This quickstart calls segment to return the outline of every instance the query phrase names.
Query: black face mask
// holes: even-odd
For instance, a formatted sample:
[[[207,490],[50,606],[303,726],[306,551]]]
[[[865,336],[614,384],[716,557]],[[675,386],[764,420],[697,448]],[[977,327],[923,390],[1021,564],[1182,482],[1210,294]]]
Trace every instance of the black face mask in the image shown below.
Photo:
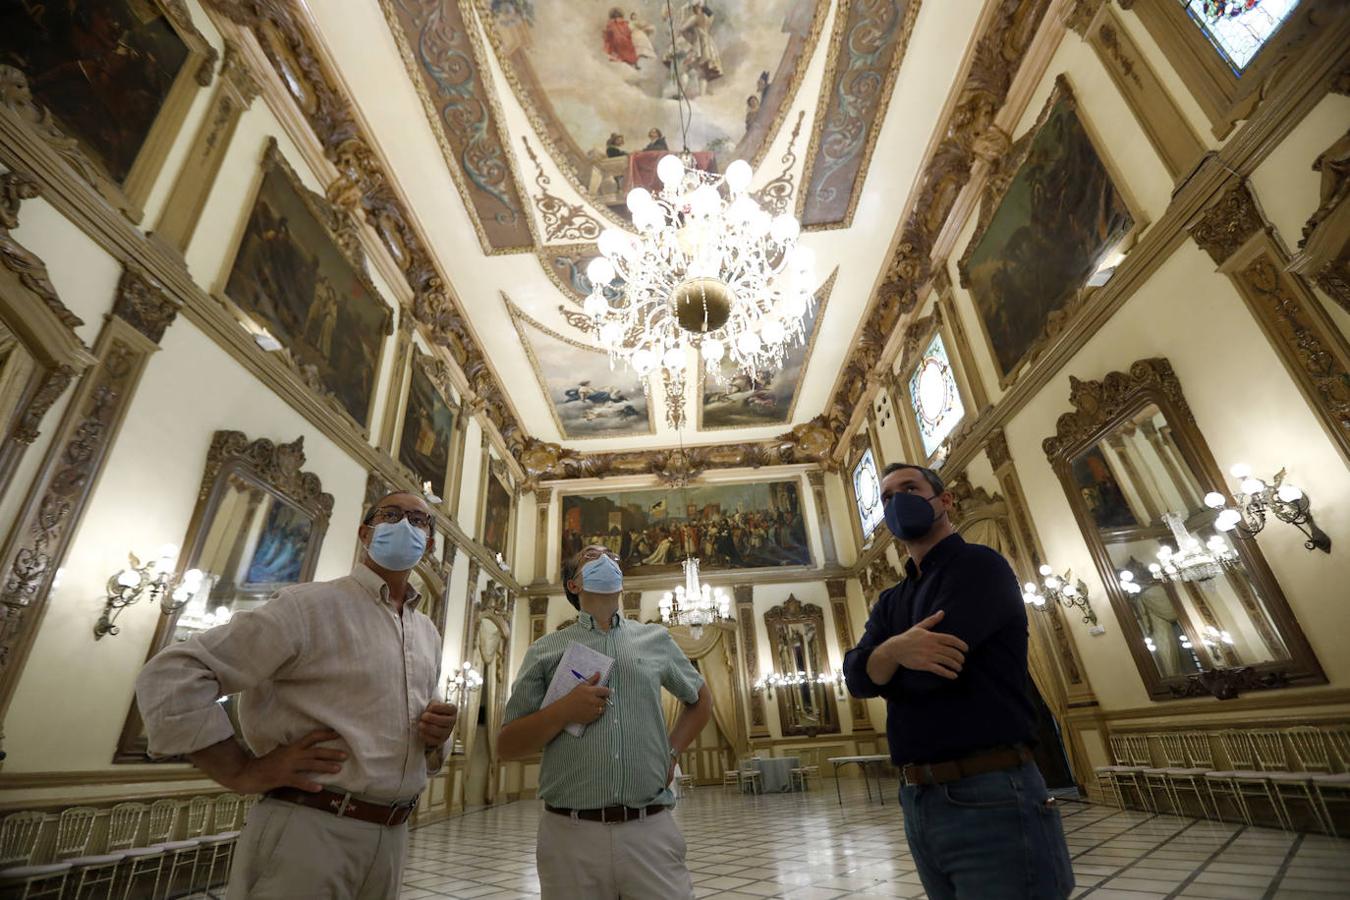
[[[888,529],[899,539],[912,542],[920,540],[930,532],[937,517],[931,504],[937,497],[925,498],[909,493],[902,493],[893,494],[885,506],[884,514]]]

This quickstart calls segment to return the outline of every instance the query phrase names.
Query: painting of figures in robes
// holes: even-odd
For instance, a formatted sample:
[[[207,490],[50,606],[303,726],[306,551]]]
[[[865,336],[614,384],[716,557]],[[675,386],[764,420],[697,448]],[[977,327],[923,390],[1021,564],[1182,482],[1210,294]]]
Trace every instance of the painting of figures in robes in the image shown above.
[[[1058,320],[1108,255],[1122,244],[1136,223],[1123,195],[1114,184],[1079,115],[1067,82],[1060,80],[1041,123],[1010,155],[1026,154],[983,231],[978,229],[960,266],[962,284],[969,289],[1005,384],[1013,376],[1028,353]]]
[[[687,148],[697,154],[700,167],[719,170],[736,157],[753,160],[766,147],[792,98],[816,40],[829,4],[820,0],[722,0],[714,3],[654,0],[632,0],[621,6],[602,0],[544,3],[527,0],[479,0],[492,42],[515,89],[565,171],[577,174],[578,187],[597,201],[619,208],[632,186],[653,186],[656,161],[667,152],[683,150],[679,104],[674,101],[682,90],[692,103]]]
[[[648,434],[653,432],[646,388],[642,380],[627,366],[612,364],[606,351],[563,336],[530,317],[508,300],[507,305],[562,437],[569,439]]]
[[[381,352],[391,321],[391,312],[357,260],[347,257],[317,211],[322,198],[312,198],[271,144],[265,158],[262,180],[226,283],[224,294],[288,349],[308,384],[332,396],[359,425],[367,427]]]
[[[98,163],[115,184],[125,183],[191,51],[154,0],[114,0],[105,3],[57,0],[50,2],[10,2],[0,7],[0,63],[25,72],[34,100],[52,114],[63,133],[75,139],[89,158]]]
[[[247,569],[243,588],[252,592],[270,592],[280,586],[297,583],[300,579],[313,526],[312,518],[308,513],[287,503],[272,502]]]
[[[482,544],[490,550],[505,555],[507,551],[512,508],[512,499],[510,493],[500,479],[492,474],[488,474],[487,479]]]
[[[665,574],[679,571],[684,559],[698,557],[702,571],[811,565],[807,534],[797,481],[776,481],[562,496],[562,560],[566,560],[587,545],[602,544],[618,555],[627,576]]]
[[[449,467],[455,424],[455,415],[441,391],[426,372],[426,360],[419,355],[414,358],[398,453],[399,461],[412,470],[418,483],[430,481],[433,495],[446,498],[446,480]]]

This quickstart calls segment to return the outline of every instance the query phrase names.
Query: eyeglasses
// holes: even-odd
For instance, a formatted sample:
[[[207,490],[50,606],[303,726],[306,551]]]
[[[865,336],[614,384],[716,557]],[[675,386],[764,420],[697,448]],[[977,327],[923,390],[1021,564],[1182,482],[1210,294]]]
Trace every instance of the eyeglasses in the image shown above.
[[[418,510],[408,510],[395,506],[385,506],[374,509],[367,517],[366,524],[394,524],[405,518],[413,527],[431,530],[433,519],[432,514]]]

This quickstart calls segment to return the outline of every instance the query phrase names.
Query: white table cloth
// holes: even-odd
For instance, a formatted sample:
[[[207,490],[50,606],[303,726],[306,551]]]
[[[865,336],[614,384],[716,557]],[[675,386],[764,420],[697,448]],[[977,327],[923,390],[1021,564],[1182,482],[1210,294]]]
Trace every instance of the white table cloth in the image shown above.
[[[766,793],[789,792],[792,788],[790,770],[800,766],[800,758],[794,757],[771,757],[742,760],[741,770],[758,770],[761,776],[761,790]]]

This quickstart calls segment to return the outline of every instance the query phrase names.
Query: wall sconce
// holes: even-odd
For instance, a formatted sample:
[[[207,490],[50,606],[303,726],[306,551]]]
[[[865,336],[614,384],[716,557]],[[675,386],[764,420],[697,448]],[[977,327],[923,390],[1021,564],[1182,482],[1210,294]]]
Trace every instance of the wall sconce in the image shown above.
[[[432,489],[432,483],[430,480],[422,481],[422,492],[424,497],[428,503],[434,506],[441,504],[444,500],[435,494]]]
[[[1031,581],[1024,583],[1023,598],[1026,605],[1044,610],[1048,602],[1057,603],[1065,608],[1080,611],[1085,624],[1098,627],[1098,619],[1090,604],[1087,588],[1084,582],[1080,579],[1075,582],[1071,581],[1071,570],[1065,572],[1063,576],[1056,576],[1050,566],[1042,564],[1039,568],[1039,574],[1043,577],[1040,587]]]
[[[1330,552],[1331,540],[1316,524],[1310,511],[1310,499],[1299,487],[1283,481],[1287,470],[1281,469],[1268,484],[1253,475],[1250,465],[1239,463],[1231,468],[1230,473],[1239,483],[1239,489],[1235,494],[1234,506],[1229,507],[1223,493],[1211,492],[1203,499],[1206,505],[1219,511],[1214,526],[1220,531],[1234,531],[1246,538],[1251,538],[1264,529],[1268,512],[1278,519],[1297,528],[1306,536],[1305,549]]]
[[[204,589],[209,591],[212,579],[198,569],[191,569],[179,576],[175,576],[174,569],[180,549],[173,545],[163,545],[154,560],[142,564],[134,554],[128,554],[129,567],[114,574],[107,582],[105,607],[93,630],[95,639],[120,633],[114,622],[123,609],[147,597],[152,602],[159,602],[161,614],[170,615],[184,607]]]
[[[770,673],[759,678],[751,688],[756,693],[763,693],[769,701],[774,699],[774,688],[789,688],[809,684],[832,687],[837,699],[841,700],[845,699],[844,678],[832,672],[822,672],[814,677],[800,670],[791,674]]]
[[[457,707],[463,707],[469,694],[476,692],[480,689],[484,681],[482,674],[475,669],[470,662],[465,662],[455,675],[447,678],[446,687],[446,702],[452,702],[452,692]]]

